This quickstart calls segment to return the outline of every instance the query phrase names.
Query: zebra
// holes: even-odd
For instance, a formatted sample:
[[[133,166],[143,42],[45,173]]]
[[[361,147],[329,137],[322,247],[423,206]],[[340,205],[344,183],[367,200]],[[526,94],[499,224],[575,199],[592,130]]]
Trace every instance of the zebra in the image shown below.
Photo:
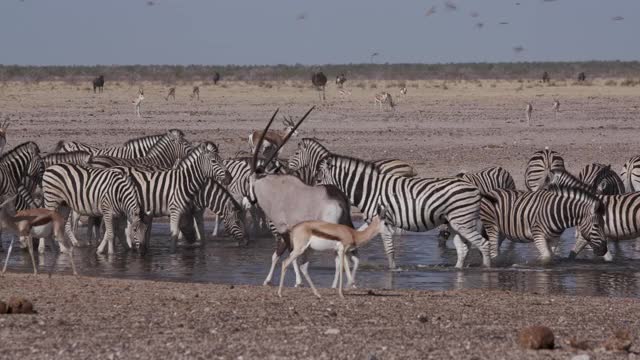
[[[594,195],[605,205],[604,220],[604,235],[608,241],[615,241],[633,239],[640,237],[640,192],[629,192],[631,193],[617,194],[613,195],[599,194]],[[546,181],[545,186],[551,185],[577,188],[586,191],[594,192],[597,189],[591,184],[587,184],[581,181],[565,170],[550,170]],[[570,253],[569,258],[575,258],[584,248],[588,243],[581,237],[579,233],[576,233],[576,242],[573,249]],[[610,261],[614,259],[611,253],[608,252],[604,256],[605,261]],[[598,175],[596,181],[600,180]]]
[[[382,173],[397,175],[398,176],[413,177],[417,176],[417,172],[413,166],[401,160],[395,159],[383,159],[371,161],[373,164],[377,166]]]
[[[454,241],[458,253],[457,268],[462,268],[468,251],[467,241],[479,248],[483,256],[483,266],[490,266],[489,245],[478,231],[479,221],[480,193],[476,187],[463,180],[455,178],[431,179],[406,177],[381,173],[377,166],[369,162],[345,156],[333,154],[316,141],[305,138],[290,160],[290,165],[309,164],[318,170],[317,179],[320,184],[333,185],[343,192],[354,206],[358,208],[368,223],[375,216],[380,205],[384,206],[387,210],[385,227],[381,234],[390,269],[395,267],[393,240],[391,235],[394,228],[417,232],[422,232],[432,229],[441,224],[448,222],[456,235]]]
[[[117,166],[133,167],[143,169],[171,169],[175,162],[187,155],[191,147],[190,143],[180,136],[174,136],[174,134],[169,133],[159,140],[149,151],[146,156],[137,158],[121,158],[103,155],[95,156],[90,160],[89,164],[94,167],[101,168],[107,168]]]
[[[181,218],[181,224],[180,228],[183,233],[188,233],[192,232],[193,223],[192,218],[196,218],[195,223],[198,225],[197,234],[203,241],[204,228],[202,227],[204,210],[208,208],[218,216],[222,216],[226,231],[236,240],[239,245],[247,245],[248,239],[244,230],[244,208],[235,200],[233,195],[222,185],[213,179],[206,179],[203,186],[193,199],[191,208],[191,213]]]
[[[555,151],[551,150],[547,147],[544,148],[546,149],[535,152],[528,161],[525,173],[525,185],[528,191],[536,191],[540,186],[540,182],[548,171],[556,169],[565,169],[564,159]]]
[[[94,156],[104,155],[122,158],[136,158],[146,156],[147,154],[159,140],[167,136],[184,138],[184,134],[181,130],[175,129],[170,129],[167,133],[136,138],[129,140],[122,146],[104,148],[100,148],[90,145],[73,141],[59,141],[53,151],[54,153],[61,152],[85,151]]]
[[[456,177],[467,181],[476,186],[482,196],[496,189],[516,190],[515,182],[509,172],[500,166],[496,166],[494,167],[489,167],[475,172],[467,173],[462,172],[457,174]],[[450,237],[450,233],[448,225],[444,224],[439,227],[439,247],[445,247],[447,239]]]
[[[625,192],[625,186],[619,175],[612,171],[610,165],[606,166],[602,164],[594,163],[585,166],[580,172],[578,176],[578,180],[585,183],[585,184],[592,185],[596,188],[596,193],[601,194],[610,195],[621,194]],[[600,177],[599,183],[595,184],[596,176]]]
[[[624,185],[627,192],[640,191],[640,156],[635,156],[628,160],[624,165],[620,175],[623,180]]]
[[[603,217],[605,210],[603,203],[591,193],[575,188],[549,186],[547,190],[541,190],[530,192],[498,189],[485,194],[481,202],[480,215],[491,246],[491,255],[493,259],[498,256],[500,246],[505,237],[517,242],[533,242],[540,253],[542,264],[548,264],[552,258],[552,251],[550,245],[555,247],[563,231],[568,228],[575,227],[577,232],[587,241],[591,244],[595,254],[602,256],[607,252],[607,246],[604,230],[604,222]]]
[[[46,167],[62,163],[68,163],[82,165],[87,165],[91,157],[91,153],[84,151],[71,151],[73,152],[57,153],[52,153],[42,156],[42,158],[45,167]]]
[[[145,221],[148,231],[152,227],[153,217],[164,216],[169,216],[172,241],[176,242],[178,238],[180,221],[183,214],[187,212],[192,200],[205,184],[208,178],[212,178],[227,186],[230,181],[230,174],[222,164],[219,157],[217,148],[214,143],[206,142],[193,148],[185,158],[179,161],[173,169],[162,171],[146,171],[133,168],[122,168],[128,171],[141,198],[141,202],[146,214]]]
[[[36,206],[31,194],[36,184],[40,182],[44,171],[44,165],[40,156],[40,150],[37,144],[33,142],[26,142],[17,146],[0,157],[0,194],[7,195],[17,194],[16,201],[16,208],[18,211],[27,209]],[[2,248],[2,244],[0,240],[0,249]]]
[[[99,169],[73,164],[59,164],[51,166],[45,170],[43,178],[44,206],[48,209],[59,211],[59,208],[64,208],[63,215],[68,219],[69,209],[83,215],[102,217],[106,233],[97,249],[97,254],[102,253],[108,244],[108,254],[114,253],[113,241],[115,220],[122,217],[126,217],[129,224],[130,237],[135,247],[139,249],[144,248],[144,239],[142,235],[146,230],[142,221],[143,214],[140,207],[138,194],[132,180],[125,171],[118,169]],[[65,233],[72,241],[78,243],[71,229],[71,225],[68,220],[65,225]],[[61,250],[65,251],[64,247],[60,244]]]

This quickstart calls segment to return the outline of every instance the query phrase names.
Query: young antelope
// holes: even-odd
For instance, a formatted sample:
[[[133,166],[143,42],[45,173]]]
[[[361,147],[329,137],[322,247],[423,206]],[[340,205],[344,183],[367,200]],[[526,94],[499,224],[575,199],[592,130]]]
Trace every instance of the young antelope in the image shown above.
[[[140,109],[142,103],[144,99],[143,91],[141,88],[139,91],[138,97],[132,101],[135,107],[136,116],[139,118],[141,118],[141,114]]]
[[[532,104],[531,103],[527,103],[525,110],[525,114],[527,122],[527,125],[530,126],[531,122],[531,117],[533,110]]]
[[[292,249],[287,259],[283,262],[279,287],[278,296],[282,297],[282,292],[286,270],[289,265],[299,256],[303,256],[303,263],[300,267],[302,273],[315,295],[319,298],[321,297],[314,285],[308,273],[308,267],[309,263],[306,256],[309,249],[321,251],[332,250],[337,252],[337,264],[339,276],[338,294],[343,298],[343,269],[346,271],[349,284],[353,282],[348,264],[345,257],[345,253],[353,249],[364,245],[377,235],[380,231],[381,224],[380,215],[373,217],[373,220],[368,227],[361,231],[356,230],[346,225],[335,224],[322,221],[308,221],[300,223],[294,226],[290,233],[291,245]]]
[[[379,105],[379,109],[382,110],[382,107],[385,103],[389,105],[391,109],[394,109],[395,105],[392,98],[391,94],[387,92],[382,92],[375,95],[374,106],[375,108],[375,105]]]

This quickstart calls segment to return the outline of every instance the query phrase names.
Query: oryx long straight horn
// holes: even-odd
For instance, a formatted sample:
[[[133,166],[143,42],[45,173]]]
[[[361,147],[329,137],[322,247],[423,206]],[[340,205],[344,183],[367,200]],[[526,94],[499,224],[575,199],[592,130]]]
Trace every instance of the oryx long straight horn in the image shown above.
[[[263,166],[266,168],[267,166],[279,152],[281,148],[285,145],[291,136],[295,133],[297,129],[308,116],[315,108],[315,106],[312,106],[284,138],[282,143],[265,162]],[[259,145],[257,149],[261,146],[260,142]],[[264,138],[264,134],[263,132],[263,136]]]
[[[254,151],[253,158],[251,164],[251,168],[252,172],[256,173],[256,165],[257,161],[258,153],[260,150],[266,134],[277,114],[279,110],[279,108],[277,108],[273,114],[267,125],[261,135],[256,147]]]

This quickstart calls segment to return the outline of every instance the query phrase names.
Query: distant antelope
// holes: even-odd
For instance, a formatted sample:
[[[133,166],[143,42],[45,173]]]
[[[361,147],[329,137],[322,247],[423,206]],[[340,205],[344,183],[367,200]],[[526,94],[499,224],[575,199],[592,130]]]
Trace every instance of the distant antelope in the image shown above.
[[[347,80],[347,79],[343,73],[336,77],[336,84],[338,88],[338,89],[342,89],[344,84]]]
[[[280,147],[283,142],[285,137],[293,130],[295,124],[291,118],[283,117],[283,125],[286,127],[282,130],[268,130],[264,137],[262,148],[262,151],[270,147]],[[249,143],[251,150],[252,154],[256,152],[255,148],[263,132],[256,130],[251,133],[249,137]],[[296,137],[298,133],[297,130],[291,135]]]
[[[322,94],[319,93],[319,98],[320,96],[323,101],[326,99],[325,96],[325,88],[327,81],[327,77],[322,73],[324,72],[317,72],[319,73],[314,73],[312,76],[312,83],[316,89],[318,91],[322,91]]]
[[[584,72],[580,72],[578,75],[578,82],[584,82],[586,79],[586,74]]]
[[[193,89],[191,96],[190,95],[191,99],[192,99],[196,98],[199,102],[200,98],[199,99],[200,94],[200,91],[199,86],[194,86]]]
[[[407,93],[407,89],[406,87],[402,87],[400,90],[400,96],[405,96]]]
[[[219,73],[217,72],[215,72],[213,78],[214,85],[218,85],[216,84],[220,81],[221,77]]]
[[[383,104],[386,103],[390,106],[391,110],[392,109],[396,108],[391,95],[387,92],[382,92],[375,95],[374,106],[375,108],[375,105],[379,105],[379,109],[382,110]]]
[[[559,112],[560,107],[560,103],[559,100],[555,99],[554,100],[552,108],[552,111],[554,111],[554,117],[556,117],[558,112]]]
[[[96,78],[92,81],[94,93],[96,93],[96,89],[101,93],[103,92],[104,82],[104,77],[105,76],[101,75],[100,76]]]
[[[548,73],[548,72],[545,71],[542,75],[542,82],[545,83],[549,83],[550,81],[550,77]]]
[[[6,144],[6,136],[7,130],[10,124],[8,118],[9,117],[7,117],[0,127],[0,153],[1,155]]]
[[[139,89],[139,93],[137,98],[132,101],[135,107],[136,115],[139,118],[141,118],[140,107],[144,99],[143,90],[144,89]]]
[[[533,109],[533,108],[531,103],[527,103],[525,110],[525,114],[528,126],[530,125],[531,117]]]
[[[176,89],[175,87],[171,87],[166,97],[165,98],[166,101],[168,101],[168,98],[171,97],[175,102],[175,93]]]

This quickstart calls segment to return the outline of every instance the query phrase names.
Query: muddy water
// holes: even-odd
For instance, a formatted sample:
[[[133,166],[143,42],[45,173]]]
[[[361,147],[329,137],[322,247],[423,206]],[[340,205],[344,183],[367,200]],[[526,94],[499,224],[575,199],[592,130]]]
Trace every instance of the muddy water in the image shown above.
[[[562,236],[560,255],[565,258],[558,258],[551,267],[543,267],[536,264],[537,252],[532,244],[514,244],[506,240],[502,248],[503,265],[498,268],[486,270],[480,267],[480,253],[474,250],[470,254],[470,266],[461,272],[455,269],[456,254],[451,242],[448,249],[439,249],[435,232],[399,236],[395,237],[397,264],[401,267],[401,271],[389,272],[386,268],[387,261],[379,237],[360,249],[361,266],[358,275],[358,285],[369,288],[405,288],[435,290],[470,288],[486,288],[554,294],[619,296],[640,297],[640,249],[636,250],[634,240],[620,242],[619,247],[609,246],[614,255],[614,261],[608,264],[586,251],[575,261],[565,259],[573,243],[573,231],[569,230]],[[171,247],[167,224],[155,224],[148,252],[142,257],[118,245],[116,254],[109,256],[96,256],[90,248],[80,248],[75,257],[79,272],[84,275],[126,278],[237,284],[262,284],[268,270],[273,249],[273,240],[269,238],[252,238],[249,247],[237,247],[230,238],[209,239],[203,247]],[[326,252],[311,256],[310,274],[317,287],[331,286],[334,272],[334,258]],[[55,262],[55,271],[70,272],[67,255],[55,255],[48,249],[44,256],[36,257],[42,271]],[[12,271],[29,271],[31,267],[28,252],[19,250],[12,254],[8,267]],[[293,286],[293,270],[287,272],[286,285]],[[4,258],[11,234],[3,236]],[[279,279],[279,265],[274,279]]]

